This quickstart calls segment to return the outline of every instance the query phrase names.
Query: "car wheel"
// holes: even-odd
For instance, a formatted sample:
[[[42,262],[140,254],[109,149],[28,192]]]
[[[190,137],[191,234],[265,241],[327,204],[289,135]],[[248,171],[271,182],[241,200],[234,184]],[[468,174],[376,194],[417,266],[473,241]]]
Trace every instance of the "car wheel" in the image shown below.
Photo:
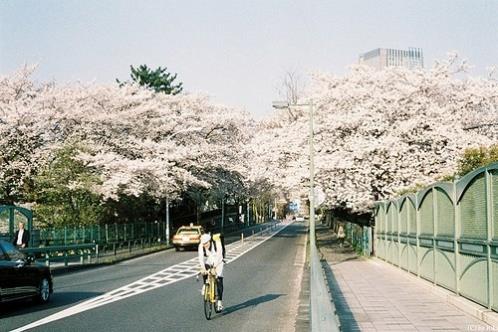
[[[181,249],[177,246],[175,246],[175,251],[179,251]]]
[[[40,282],[38,290],[38,293],[36,297],[37,302],[42,303],[46,303],[49,301],[50,297],[50,285],[49,280],[45,277],[43,277]]]

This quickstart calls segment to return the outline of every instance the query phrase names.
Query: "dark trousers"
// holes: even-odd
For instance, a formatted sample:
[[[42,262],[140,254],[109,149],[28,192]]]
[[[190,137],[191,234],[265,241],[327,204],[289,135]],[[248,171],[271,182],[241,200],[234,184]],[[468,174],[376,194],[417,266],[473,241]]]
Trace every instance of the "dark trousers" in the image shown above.
[[[217,290],[218,300],[220,300],[221,302],[223,295],[223,277],[217,277]],[[204,283],[206,283],[207,277],[207,275],[203,275],[203,279]],[[211,267],[207,264],[205,264],[206,271],[207,270]]]

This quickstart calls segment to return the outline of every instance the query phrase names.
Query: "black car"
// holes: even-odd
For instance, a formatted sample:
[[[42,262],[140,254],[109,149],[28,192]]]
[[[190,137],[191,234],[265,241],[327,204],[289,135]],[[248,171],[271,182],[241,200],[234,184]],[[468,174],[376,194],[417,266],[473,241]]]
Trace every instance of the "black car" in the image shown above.
[[[34,262],[34,258],[27,256],[15,248],[12,243],[0,240],[0,302],[5,302],[13,300],[28,298],[32,298],[41,303],[45,303],[49,301],[50,296],[53,291],[53,285],[51,273],[49,267]]]

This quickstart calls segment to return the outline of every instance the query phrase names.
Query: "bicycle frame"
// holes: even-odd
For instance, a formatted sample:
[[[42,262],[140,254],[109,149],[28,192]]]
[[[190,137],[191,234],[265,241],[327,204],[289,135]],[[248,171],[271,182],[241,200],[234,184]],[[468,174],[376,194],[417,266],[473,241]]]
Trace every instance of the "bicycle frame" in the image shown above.
[[[210,320],[212,313],[214,307],[216,313],[217,288],[217,284],[216,271],[214,267],[211,267],[208,271],[207,277],[205,285],[204,302],[204,311],[206,319]]]
[[[212,303],[215,303],[216,301],[217,296],[216,291],[217,285],[216,272],[214,268],[210,268],[208,272],[207,284],[209,285],[209,291],[205,292],[205,299]]]

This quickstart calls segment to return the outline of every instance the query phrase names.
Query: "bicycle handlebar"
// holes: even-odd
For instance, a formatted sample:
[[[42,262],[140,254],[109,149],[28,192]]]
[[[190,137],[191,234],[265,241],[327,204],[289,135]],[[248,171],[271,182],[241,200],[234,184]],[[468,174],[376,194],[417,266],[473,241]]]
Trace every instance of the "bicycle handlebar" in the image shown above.
[[[210,273],[212,274],[216,274],[216,268],[212,265],[210,265],[209,268],[205,269],[208,274]],[[203,270],[199,271],[196,275],[196,276],[203,275],[202,271]]]

